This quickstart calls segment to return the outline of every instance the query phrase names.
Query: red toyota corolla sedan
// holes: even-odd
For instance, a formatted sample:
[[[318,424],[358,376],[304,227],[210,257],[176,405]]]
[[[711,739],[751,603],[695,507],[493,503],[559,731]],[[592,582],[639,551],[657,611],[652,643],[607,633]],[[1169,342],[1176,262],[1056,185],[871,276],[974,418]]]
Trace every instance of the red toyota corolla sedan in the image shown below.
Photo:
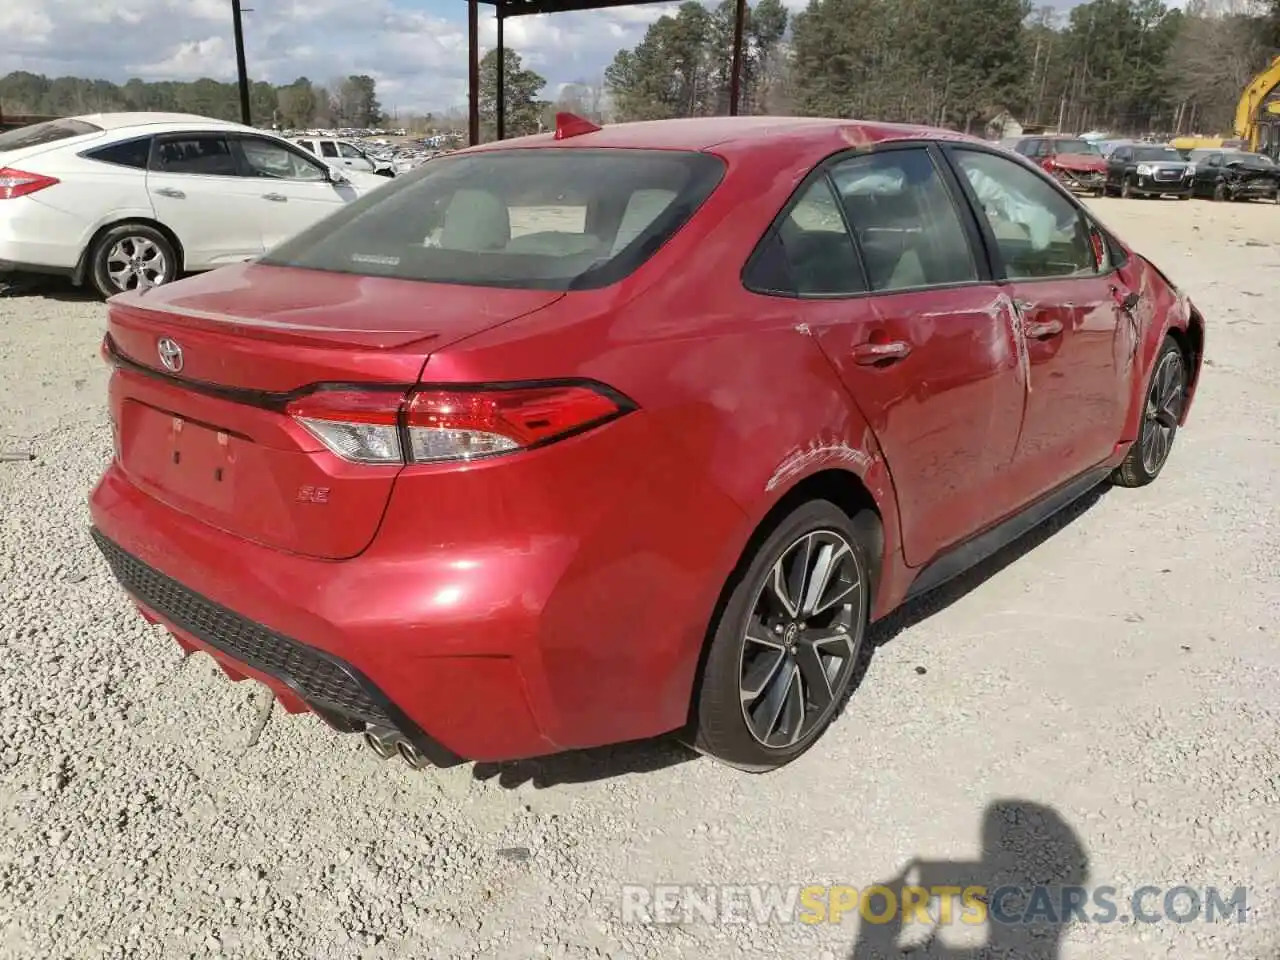
[[[1138,487],[1159,475],[1193,396],[1203,355],[1204,321],[1183,293],[1033,164],[986,144],[932,129],[834,120],[764,118],[675,120],[598,128],[566,115],[556,133],[497,143],[431,161],[252,262],[111,300],[106,340],[115,454],[91,497],[92,537],[144,616],[167,627],[186,650],[211,653],[232,678],[264,682],[291,712],[308,711],[416,765],[513,759],[679,731],[698,749],[746,771],[778,768],[814,744],[848,690],[870,622],[986,557],[1101,482]]]

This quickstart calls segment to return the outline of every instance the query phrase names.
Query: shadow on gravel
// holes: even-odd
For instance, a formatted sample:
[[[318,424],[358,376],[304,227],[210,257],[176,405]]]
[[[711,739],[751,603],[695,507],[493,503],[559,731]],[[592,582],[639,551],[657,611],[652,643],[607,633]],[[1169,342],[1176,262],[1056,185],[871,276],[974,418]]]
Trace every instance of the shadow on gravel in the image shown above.
[[[537,789],[567,784],[595,782],[626,774],[657,772],[698,758],[698,754],[668,737],[585,750],[574,751],[541,758],[502,763],[477,763],[473,765],[473,778],[482,781],[496,780],[501,787],[512,790],[530,782]]]
[[[64,302],[91,302],[102,299],[89,287],[76,287],[70,281],[58,277],[38,275],[0,275],[0,299],[38,298]]]
[[[887,617],[870,626],[869,633],[870,647],[877,648],[888,643],[904,631],[949,607],[979,587],[988,580],[1032,551],[1085,514],[1105,497],[1112,487],[1109,483],[1103,483],[1049,519],[989,558],[952,580],[905,604]]]
[[[869,887],[859,923],[859,935],[848,960],[1057,960],[1069,923],[1099,912],[1086,901],[1084,885],[1089,881],[1089,860],[1082,840],[1056,811],[1040,804],[1020,799],[1002,799],[988,805],[984,817],[980,860],[972,861],[909,861],[897,876],[882,882],[880,891]],[[918,909],[903,909],[904,902],[919,904]],[[866,922],[867,914],[881,922]],[[951,901],[945,914],[943,900]]]
[[[482,781],[496,780],[503,788],[514,789],[528,783],[538,788],[574,783],[594,782],[626,774],[654,772],[697,759],[698,754],[668,737],[501,764],[478,763],[473,766],[473,778]],[[987,560],[951,581],[907,604],[888,617],[871,626],[861,662],[845,697],[845,704],[862,682],[874,650],[888,643],[902,632],[950,606],[1083,515],[1106,495],[1110,485],[1103,484]]]

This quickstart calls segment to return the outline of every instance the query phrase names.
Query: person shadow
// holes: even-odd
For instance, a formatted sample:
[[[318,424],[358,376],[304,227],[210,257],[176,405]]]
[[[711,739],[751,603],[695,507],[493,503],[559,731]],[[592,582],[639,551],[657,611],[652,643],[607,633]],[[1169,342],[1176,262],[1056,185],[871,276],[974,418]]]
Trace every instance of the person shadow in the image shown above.
[[[975,862],[910,860],[897,876],[863,893],[869,898],[861,907],[858,936],[849,960],[1058,960],[1064,935],[1073,918],[1073,904],[1082,913],[1089,870],[1088,854],[1076,832],[1052,808],[1026,800],[1006,799],[989,804],[983,817],[981,858]],[[927,904],[928,923],[919,911],[906,918],[901,908],[904,887],[935,891],[941,887],[952,887],[949,911],[936,898]],[[959,939],[973,942],[975,934],[985,934],[978,945],[952,945],[945,941],[957,939],[942,932],[959,927]],[[916,891],[916,903],[926,896]]]

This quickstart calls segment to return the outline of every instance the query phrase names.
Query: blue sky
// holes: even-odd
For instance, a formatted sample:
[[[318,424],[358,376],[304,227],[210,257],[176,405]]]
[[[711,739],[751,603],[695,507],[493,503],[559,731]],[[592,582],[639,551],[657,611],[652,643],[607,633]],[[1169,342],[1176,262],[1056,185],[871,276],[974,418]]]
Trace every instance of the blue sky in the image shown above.
[[[320,83],[352,73],[367,73],[377,78],[380,98],[386,109],[414,110],[447,108],[464,104],[466,68],[466,5],[464,0],[242,0],[253,12],[245,15],[247,57],[251,75],[283,84],[303,74]],[[19,68],[49,75],[73,75],[122,81],[134,75],[150,80],[235,77],[229,0],[0,0],[0,75]],[[616,50],[637,44],[649,24],[677,5],[670,3],[511,19],[506,23],[506,43],[550,82],[544,96],[554,96],[560,84],[577,81],[598,83]],[[484,47],[494,43],[494,20],[482,4],[481,40]],[[785,0],[799,8],[806,0]]]

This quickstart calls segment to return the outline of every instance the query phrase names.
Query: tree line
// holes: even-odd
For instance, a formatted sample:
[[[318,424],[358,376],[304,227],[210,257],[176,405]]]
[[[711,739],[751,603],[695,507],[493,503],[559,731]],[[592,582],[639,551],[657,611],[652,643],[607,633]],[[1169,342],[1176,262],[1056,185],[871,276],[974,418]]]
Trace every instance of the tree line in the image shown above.
[[[744,25],[745,38],[742,112],[853,117],[934,124],[980,134],[996,116],[1006,112],[1024,123],[1081,131],[1096,128],[1128,133],[1230,131],[1236,101],[1245,83],[1280,46],[1280,0],[1263,7],[1248,0],[1192,0],[1182,11],[1155,0],[1090,0],[1064,14],[1051,6],[1033,8],[1030,0],[809,0],[807,8],[789,17],[779,0],[756,0]],[[734,8],[727,0],[712,10],[692,1],[652,24],[636,48],[619,52],[605,74],[615,120],[708,115],[727,112]]]
[[[148,82],[136,78],[119,85],[107,81],[67,77],[51,78],[19,70],[0,78],[0,106],[6,114],[66,116],[98,112],[135,111],[157,111],[190,113],[237,122],[241,119],[238,85],[205,78],[187,82]],[[351,75],[322,85],[303,76],[283,87],[260,81],[250,83],[250,109],[254,124],[298,129],[344,127],[375,128],[386,120],[377,96],[375,79],[366,75]]]

